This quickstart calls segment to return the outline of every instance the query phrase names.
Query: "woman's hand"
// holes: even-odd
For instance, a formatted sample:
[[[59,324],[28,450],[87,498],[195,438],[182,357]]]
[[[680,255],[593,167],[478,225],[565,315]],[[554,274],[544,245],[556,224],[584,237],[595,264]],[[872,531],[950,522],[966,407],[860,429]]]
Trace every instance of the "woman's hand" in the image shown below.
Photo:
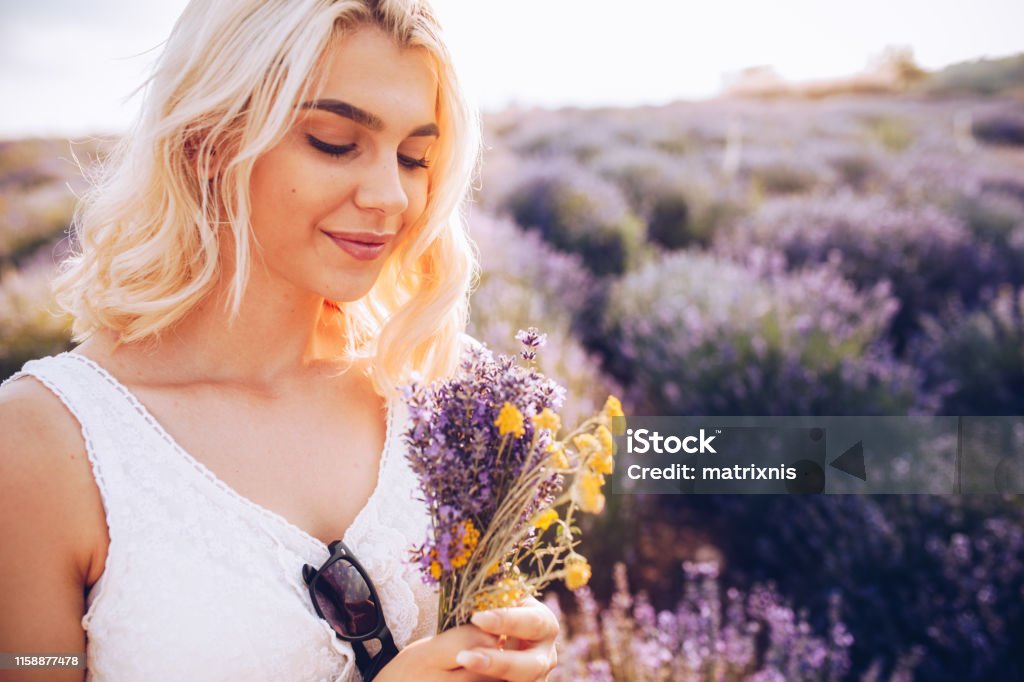
[[[545,679],[547,675],[557,664],[555,641],[560,629],[558,620],[546,606],[531,596],[518,607],[496,609],[475,613],[471,622],[487,634],[507,637],[502,651],[495,646],[474,648],[459,655],[457,659],[466,669],[495,678],[512,682],[534,682]]]
[[[559,631],[559,624],[553,612],[531,596],[520,606],[492,610],[475,614],[472,625],[461,626],[415,642],[404,648],[376,677],[376,682],[401,682],[412,679],[422,682],[492,682],[497,679],[515,682],[536,682],[544,679],[556,665],[555,640]],[[504,648],[499,648],[501,635],[505,636]]]
[[[466,650],[477,649],[497,648],[499,637],[484,632],[474,625],[464,625],[414,642],[399,651],[398,655],[385,666],[375,678],[375,682],[405,682],[412,680],[427,682],[493,682],[494,678],[467,670],[457,660],[459,653]]]

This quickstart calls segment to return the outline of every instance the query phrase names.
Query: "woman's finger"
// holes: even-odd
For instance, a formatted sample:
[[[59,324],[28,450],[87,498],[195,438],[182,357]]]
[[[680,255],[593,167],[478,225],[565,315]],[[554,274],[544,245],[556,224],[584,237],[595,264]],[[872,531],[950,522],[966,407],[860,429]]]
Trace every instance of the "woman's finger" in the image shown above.
[[[468,670],[511,682],[536,682],[544,679],[557,663],[556,653],[553,645],[531,647],[522,651],[515,651],[491,649],[472,649],[460,653],[456,660]]]
[[[554,639],[560,630],[556,616],[544,605],[534,600],[534,603],[528,603],[523,606],[488,610],[479,612],[472,616],[471,622],[485,632],[532,641]]]
[[[455,660],[459,652],[475,648],[497,648],[499,639],[497,635],[484,632],[480,629],[472,626],[461,626],[444,632],[432,638],[427,638],[410,644],[407,648],[421,646],[429,644],[427,648],[430,664],[438,668],[449,670],[455,670],[462,665]]]

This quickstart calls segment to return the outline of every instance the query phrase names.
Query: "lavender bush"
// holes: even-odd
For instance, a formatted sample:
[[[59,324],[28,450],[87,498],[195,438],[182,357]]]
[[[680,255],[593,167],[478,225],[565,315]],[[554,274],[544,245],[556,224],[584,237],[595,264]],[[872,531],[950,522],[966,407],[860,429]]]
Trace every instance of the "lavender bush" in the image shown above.
[[[499,125],[497,129],[504,143],[520,157],[549,158],[566,157],[585,165],[608,148],[636,146],[644,141],[645,132],[634,124],[629,112],[572,110],[554,112],[537,111],[525,116],[519,114],[513,122],[506,119],[504,125]]]
[[[1017,146],[1024,146],[1024,116],[1018,108],[1008,108],[1001,111],[991,113],[974,120],[972,124],[972,133],[978,140],[987,144]]]
[[[677,249],[692,245],[708,246],[719,226],[743,213],[745,201],[738,186],[727,182],[723,175],[700,160],[682,160],[658,150],[630,148],[600,155],[592,163],[597,172],[618,185],[634,210],[647,222],[647,239],[668,249]]]
[[[894,359],[883,334],[897,306],[883,283],[860,295],[830,267],[788,273],[769,260],[744,266],[728,260],[694,252],[678,252],[623,278],[613,286],[604,321],[604,335],[616,342],[608,347],[610,370],[630,388],[626,392],[649,414],[730,415],[753,414],[901,414],[917,408],[925,409],[916,371]]]
[[[844,595],[843,620],[856,640],[849,650],[853,672],[895,672],[901,659],[918,646],[920,654],[918,680],[1012,680],[1024,676],[1024,661],[1013,652],[1024,632],[1024,509],[996,496],[945,497],[924,495],[890,496],[701,496],[676,497],[641,509],[634,523],[648,533],[658,526],[705,529],[724,553],[724,578],[740,586],[771,580],[796,604],[809,610],[812,625],[819,629],[828,626],[822,615],[834,590]],[[640,564],[656,559],[641,554],[636,560]]]
[[[924,320],[924,335],[914,343],[913,354],[925,370],[934,391],[943,396],[942,413],[960,415],[1024,415],[1024,288],[1006,287],[1000,289],[996,297],[981,309],[968,313],[956,307],[947,310],[941,315]]]
[[[979,174],[979,182],[981,190],[1006,194],[1020,202],[1024,202],[1024,174],[1018,164],[1009,163],[1004,161],[1003,163],[994,163],[985,167],[985,171]],[[1012,159],[1013,155],[1002,158]]]
[[[871,148],[855,145],[839,144],[829,141],[823,142],[828,148],[822,152],[824,161],[831,166],[835,174],[837,186],[846,188],[850,191],[861,194],[876,192],[881,188],[884,175],[885,158]]]
[[[807,264],[833,261],[841,274],[861,290],[870,289],[885,279],[892,284],[892,293],[901,305],[892,320],[890,332],[901,347],[918,328],[918,317],[942,310],[952,298],[962,298],[972,302],[980,298],[986,285],[991,288],[990,271],[997,260],[992,246],[976,242],[963,224],[947,214],[930,206],[900,207],[881,197],[859,197],[848,193],[826,198],[779,200],[767,203],[758,212],[721,235],[715,247],[720,252],[740,259],[754,247],[775,248],[784,255],[788,268],[799,268]]]
[[[799,155],[782,152],[777,148],[754,147],[744,150],[742,162],[739,167],[739,177],[750,183],[755,197],[779,195],[804,194],[836,183],[835,170],[831,164],[813,155]]]
[[[4,217],[4,224],[0,234],[0,263],[16,263],[24,259],[37,249],[60,238],[69,227],[75,199],[65,187],[57,184],[48,184],[28,190],[0,192],[0,212]]]
[[[566,162],[547,161],[532,164],[523,170],[518,180],[500,203],[500,207],[525,228],[538,230],[545,240],[561,251],[578,253],[587,267],[596,274],[603,275],[623,272],[637,257],[644,238],[644,225],[630,209],[616,187],[585,170]]]
[[[98,159],[104,152],[107,144],[100,140],[72,143],[60,140],[23,140],[0,142],[0,264],[16,264],[32,257],[34,251],[61,238],[69,226],[77,192],[86,186],[79,163],[87,167]]]
[[[898,113],[890,111],[866,114],[862,120],[865,131],[870,140],[877,144],[887,151],[899,153],[907,150],[915,141],[916,130],[912,122]]]
[[[975,193],[959,195],[953,209],[963,218],[975,238],[993,244],[1000,255],[1009,252],[1017,267],[1003,270],[1010,277],[1019,278],[1021,268],[1019,264],[1024,236],[1024,190],[1018,198],[1012,190],[979,188]]]
[[[722,594],[716,563],[683,563],[685,586],[682,598],[674,608],[657,611],[643,591],[635,595],[630,592],[625,565],[615,564],[615,589],[609,609],[601,611],[588,587],[575,591],[577,616],[564,625],[559,644],[559,666],[551,675],[552,682],[583,680],[657,681],[666,680],[714,680],[719,682],[818,681],[842,679],[849,669],[848,649],[854,640],[839,618],[839,603],[837,598],[829,611],[830,625],[822,635],[815,633],[803,613],[794,612],[771,586],[756,585],[747,593],[731,587]],[[548,605],[561,616],[557,600],[550,596]]]
[[[38,257],[24,264],[20,270],[0,268],[0,380],[16,372],[29,359],[60,352],[69,348],[70,340],[70,317],[57,312],[56,305],[49,286],[56,269],[48,257]]]
[[[971,155],[925,152],[904,155],[889,165],[887,194],[894,205],[902,206],[919,206],[946,214],[966,226],[973,251],[986,254],[989,264],[979,290],[965,290],[961,298],[975,302],[989,298],[995,287],[1002,283],[1024,283],[1024,267],[1022,263],[1024,235],[1024,171],[998,156],[982,165]]]

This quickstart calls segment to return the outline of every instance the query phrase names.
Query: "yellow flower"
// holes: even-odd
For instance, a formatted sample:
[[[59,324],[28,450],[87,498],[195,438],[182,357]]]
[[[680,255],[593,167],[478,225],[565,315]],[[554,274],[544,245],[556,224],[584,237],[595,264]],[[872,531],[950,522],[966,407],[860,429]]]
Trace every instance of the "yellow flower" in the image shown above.
[[[595,436],[601,446],[603,454],[612,455],[614,447],[613,438],[611,433],[607,427],[603,425],[599,425],[595,431]]]
[[[550,430],[553,435],[557,433],[561,428],[561,424],[560,417],[549,408],[544,408],[540,414],[533,417],[532,420],[536,427]]]
[[[601,490],[605,476],[588,468],[581,471],[574,485],[574,497],[581,510],[588,513],[599,514],[603,509],[606,502]]]
[[[440,579],[441,574],[442,570],[441,564],[437,561],[433,560],[430,565],[430,572],[432,577],[436,580]]]
[[[586,585],[591,577],[592,573],[590,565],[584,557],[575,553],[566,560],[564,582],[567,588],[571,590],[576,590]]]
[[[587,462],[590,469],[597,473],[609,475],[613,473],[613,456],[609,453],[600,452],[593,455]]]
[[[502,607],[516,606],[528,594],[520,578],[508,577],[498,582],[494,587],[476,598],[474,607],[475,611],[487,610]]]
[[[623,435],[624,431],[624,420],[615,421],[614,417],[625,417],[620,401],[614,396],[610,395],[607,400],[602,410],[601,416],[609,423],[611,423],[614,431],[616,435]]]
[[[555,442],[548,445],[546,449],[550,453],[549,464],[556,469],[568,469],[571,465],[563,447],[560,443]]]
[[[499,429],[499,434],[503,436],[511,433],[517,438],[522,437],[525,432],[523,415],[515,406],[506,401],[501,409],[498,417],[494,423]]]
[[[602,410],[603,415],[610,419],[614,417],[621,417],[625,416],[622,410],[621,401],[613,395],[609,395]]]
[[[544,531],[554,522],[558,520],[558,513],[553,509],[548,509],[538,515],[532,524],[540,530]]]
[[[573,438],[573,443],[583,457],[600,450],[601,446],[600,442],[592,434],[582,434]]]
[[[466,565],[479,540],[480,534],[470,518],[463,523],[463,530],[459,539],[460,546],[451,558],[451,563],[454,568],[460,568]],[[458,527],[456,527],[456,532],[458,535]]]
[[[587,442],[587,446],[593,451],[587,461],[587,465],[594,471],[601,474],[611,474],[613,470],[613,440],[611,432],[603,425],[599,425],[595,431],[595,435]]]

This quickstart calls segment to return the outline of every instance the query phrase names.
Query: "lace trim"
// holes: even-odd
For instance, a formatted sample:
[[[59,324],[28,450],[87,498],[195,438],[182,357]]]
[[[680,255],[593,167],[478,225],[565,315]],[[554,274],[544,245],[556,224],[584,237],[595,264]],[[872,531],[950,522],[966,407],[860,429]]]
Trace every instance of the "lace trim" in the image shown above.
[[[242,495],[216,475],[213,471],[186,451],[165,429],[131,391],[99,364],[84,355],[68,351],[61,355],[82,363],[96,372],[131,405],[138,415],[187,463],[224,494],[264,518],[288,529],[295,535],[322,550],[327,551],[327,545],[278,513]],[[343,541],[347,541],[350,531],[360,522],[381,492],[385,469],[393,437],[394,397],[389,397],[386,402],[386,437],[380,457],[376,485],[366,503],[343,534]]]
[[[410,544],[408,537],[391,523],[392,519],[386,519],[379,508],[372,509],[374,517],[371,524],[361,526],[353,540],[352,547],[372,577],[378,590],[388,626],[399,648],[406,646],[419,620],[420,610],[412,589],[404,577],[406,562],[404,553]],[[398,513],[399,509],[395,504],[392,513]]]
[[[272,538],[275,545],[275,552],[281,577],[292,590],[304,607],[310,618],[317,621],[323,637],[323,646],[319,654],[326,656],[329,647],[343,658],[342,670],[334,680],[338,681],[351,679],[356,675],[355,654],[351,643],[339,639],[327,621],[317,615],[310,599],[309,589],[301,579],[297,578],[298,572],[294,570],[294,553],[287,548],[276,538]]]

